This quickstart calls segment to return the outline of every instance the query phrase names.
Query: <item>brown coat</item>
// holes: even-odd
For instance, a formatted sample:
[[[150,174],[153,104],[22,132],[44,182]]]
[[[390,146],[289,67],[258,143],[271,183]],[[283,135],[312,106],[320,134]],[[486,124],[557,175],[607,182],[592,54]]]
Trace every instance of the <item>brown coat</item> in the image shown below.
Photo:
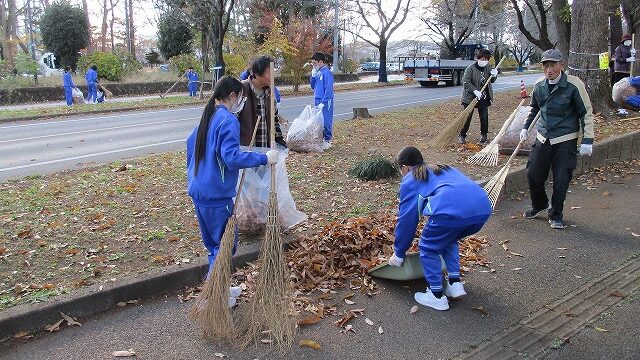
[[[259,114],[257,110],[258,101],[248,80],[242,81],[244,89],[243,95],[247,98],[242,111],[237,115],[240,123],[240,145],[249,147],[254,129],[256,125]],[[270,100],[270,91],[266,90],[265,102],[267,122],[267,139],[270,139],[270,125],[269,118],[271,101]],[[276,125],[276,142],[286,147],[286,144],[283,138],[279,123],[278,113],[276,109]],[[269,144],[260,144],[256,143],[255,147],[269,147]]]

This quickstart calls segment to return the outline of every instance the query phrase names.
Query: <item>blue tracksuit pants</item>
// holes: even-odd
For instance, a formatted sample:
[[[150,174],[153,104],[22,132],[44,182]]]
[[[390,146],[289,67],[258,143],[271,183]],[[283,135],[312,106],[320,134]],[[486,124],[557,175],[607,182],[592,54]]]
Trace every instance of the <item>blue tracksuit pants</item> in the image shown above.
[[[325,141],[329,141],[332,139],[333,117],[333,99],[329,99],[327,102],[323,102],[324,106],[322,110],[323,115],[324,127],[323,135]],[[314,104],[315,106],[319,105],[322,101],[322,99],[314,99]]]
[[[66,103],[69,106],[73,105],[72,89],[74,89],[71,87],[64,87]]]
[[[485,222],[458,227],[453,227],[440,225],[436,219],[430,218],[421,235],[419,246],[420,256],[426,280],[432,292],[443,291],[442,285],[443,281],[440,255],[445,263],[449,277],[455,278],[460,276],[460,261],[458,241],[463,238],[476,233],[482,228]]]
[[[195,211],[199,224],[201,234],[204,245],[209,252],[208,258],[209,268],[209,273],[213,268],[215,260],[217,255],[227,222],[231,215],[232,206],[224,207],[204,207],[195,205]],[[238,239],[236,228],[233,252],[231,253],[235,253]]]
[[[96,102],[97,100],[97,86],[94,82],[93,84],[89,83],[88,85],[87,83],[88,91],[88,96],[87,101],[90,102]]]
[[[197,96],[198,84],[197,82],[189,82],[188,87],[189,92],[189,96]]]

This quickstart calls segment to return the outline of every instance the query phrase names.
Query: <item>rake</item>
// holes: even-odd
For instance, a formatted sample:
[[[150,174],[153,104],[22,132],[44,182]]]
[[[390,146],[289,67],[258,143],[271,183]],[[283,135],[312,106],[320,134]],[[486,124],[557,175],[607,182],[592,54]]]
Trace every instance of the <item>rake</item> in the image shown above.
[[[469,158],[467,162],[475,165],[495,167],[498,163],[499,147],[498,143],[514,119],[526,99],[523,99],[516,108],[510,115],[504,123],[495,138],[486,146],[481,150]]]
[[[273,342],[282,351],[291,349],[296,332],[294,319],[290,314],[290,308],[292,293],[292,289],[284,252],[284,243],[280,231],[276,187],[276,164],[271,164],[271,188],[269,194],[269,202],[265,238],[262,244],[259,258],[260,270],[256,282],[256,288],[254,296],[249,300],[248,308],[242,314],[241,328],[243,332],[243,339],[240,344],[245,346],[263,339],[259,339],[266,336],[270,337],[269,342]],[[270,136],[271,148],[275,150],[275,110],[274,97],[271,95],[270,118]],[[270,62],[271,88],[274,89],[274,63]]]
[[[236,233],[237,220],[236,215],[237,204],[241,196],[246,170],[243,169],[232,213],[225,227],[213,268],[208,275],[202,290],[191,309],[191,316],[199,327],[203,330],[205,338],[225,343],[229,343],[237,338],[237,333],[228,303],[230,295],[229,288],[231,278],[232,254]],[[253,147],[259,123],[256,122],[250,144],[249,151]]]
[[[524,140],[520,140],[518,144],[509,158],[503,167],[488,181],[484,187],[484,189],[487,193],[491,203],[492,209],[494,209],[501,191],[505,183],[505,181],[510,169],[512,161],[519,151],[519,150],[522,145],[526,140],[525,138]],[[527,134],[530,134],[534,128],[540,116],[540,111],[529,126]]]
[[[468,117],[473,111],[474,108],[478,101],[479,100],[475,97],[456,118],[452,121],[432,140],[431,145],[436,148],[442,149],[449,145],[461,131]],[[484,92],[485,89],[491,81],[492,77],[490,76],[480,90],[480,92]],[[507,56],[504,56],[495,68],[498,69]]]

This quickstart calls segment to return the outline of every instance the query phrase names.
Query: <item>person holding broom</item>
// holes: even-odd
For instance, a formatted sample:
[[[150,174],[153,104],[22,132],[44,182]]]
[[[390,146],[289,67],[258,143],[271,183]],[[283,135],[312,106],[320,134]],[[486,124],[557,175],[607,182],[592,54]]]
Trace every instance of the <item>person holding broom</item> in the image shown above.
[[[491,56],[491,52],[487,49],[478,49],[476,56],[476,63],[469,65],[465,70],[463,76],[463,89],[461,101],[463,108],[467,107],[475,97],[479,100],[475,106],[478,110],[478,114],[480,119],[481,131],[480,143],[485,144],[488,140],[488,109],[493,99],[493,94],[492,83],[496,80],[498,73],[498,69],[492,69],[489,60]],[[468,116],[465,124],[459,135],[458,142],[462,144],[466,143],[466,138],[474,112],[470,112]],[[487,87],[481,92],[482,87],[489,78],[492,78]]]
[[[464,287],[460,280],[460,263],[458,240],[478,232],[489,218],[492,212],[491,204],[485,191],[475,182],[450,165],[427,165],[420,151],[411,145],[401,150],[397,157],[397,162],[400,167],[403,178],[400,185],[398,218],[395,230],[394,253],[389,260],[389,265],[401,266],[414,238],[421,216],[429,216],[429,220],[423,229],[419,244],[420,257],[428,286],[426,292],[415,293],[414,298],[420,304],[438,310],[449,310],[448,298],[458,298],[466,294]],[[448,274],[448,285],[443,288],[443,282],[440,255],[444,259]]]
[[[188,69],[187,73],[185,75],[188,81],[188,87],[189,97],[193,97],[197,96],[199,78],[197,73],[195,72],[193,67],[191,65]]]
[[[565,74],[562,53],[554,48],[543,52],[541,61],[544,75],[535,85],[531,101],[531,110],[520,134],[521,141],[527,138],[527,131],[537,114],[541,113],[537,125],[536,141],[532,147],[526,167],[531,199],[531,208],[522,215],[526,218],[531,219],[537,217],[541,212],[548,210],[550,226],[555,229],[562,229],[566,227],[563,221],[563,206],[572,176],[577,164],[577,144],[580,128],[582,128],[582,140],[578,150],[580,155],[591,156],[594,136],[594,119],[591,103],[583,82],[579,78]],[[553,191],[550,205],[545,188],[545,183],[551,168],[553,172]]]
[[[244,107],[243,85],[239,80],[231,76],[225,76],[216,83],[213,94],[204,110],[199,124],[187,139],[187,172],[188,194],[193,200],[203,242],[208,251],[209,272],[212,270],[226,224],[231,214],[238,181],[239,169],[277,163],[279,153],[275,150],[269,150],[266,154],[240,151],[240,125],[236,114]],[[239,287],[231,287],[230,292],[229,307],[234,306],[241,291]]]

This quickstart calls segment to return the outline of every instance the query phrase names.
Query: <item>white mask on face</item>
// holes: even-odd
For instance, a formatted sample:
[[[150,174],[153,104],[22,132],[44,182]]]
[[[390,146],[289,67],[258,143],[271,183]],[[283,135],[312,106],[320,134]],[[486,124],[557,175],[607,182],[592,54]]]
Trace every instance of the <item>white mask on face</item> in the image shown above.
[[[242,96],[244,97],[239,97],[235,103],[233,104],[232,105],[230,110],[229,108],[229,111],[235,114],[238,114],[242,110],[244,106],[246,101],[246,97]]]
[[[487,60],[477,60],[477,63],[479,67],[486,67],[484,66],[488,65],[489,61]]]
[[[623,43],[623,45],[627,46],[631,46],[631,40],[625,40]]]

